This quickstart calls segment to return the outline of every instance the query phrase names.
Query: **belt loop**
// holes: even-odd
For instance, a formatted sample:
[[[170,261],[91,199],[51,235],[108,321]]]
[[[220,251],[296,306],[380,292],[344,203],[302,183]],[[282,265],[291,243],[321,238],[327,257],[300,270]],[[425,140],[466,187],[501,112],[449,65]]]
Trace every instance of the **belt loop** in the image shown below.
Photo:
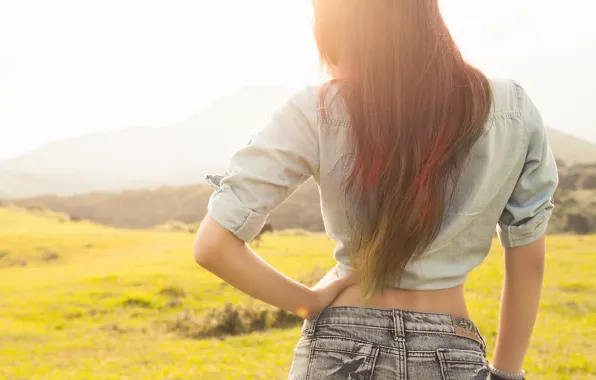
[[[476,329],[476,331],[481,342],[482,348],[484,352],[485,356],[486,354],[487,346],[486,342],[479,329],[477,325],[474,325]]]
[[[316,315],[312,320],[306,320],[305,325],[305,333],[306,337],[311,338],[314,336],[316,330],[316,326],[319,318],[322,313],[322,312]]]
[[[394,309],[392,315],[393,313],[393,331],[394,339],[399,342],[401,342],[405,341],[405,330],[402,311]]]

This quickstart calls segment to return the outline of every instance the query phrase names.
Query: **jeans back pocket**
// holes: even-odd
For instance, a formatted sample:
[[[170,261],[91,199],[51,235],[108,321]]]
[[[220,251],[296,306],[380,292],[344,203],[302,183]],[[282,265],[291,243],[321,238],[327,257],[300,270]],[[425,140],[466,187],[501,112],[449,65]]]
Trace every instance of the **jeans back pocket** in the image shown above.
[[[487,360],[483,353],[478,351],[472,351],[456,349],[438,349],[437,354],[441,369],[443,380],[486,380],[489,376],[490,372]]]
[[[379,348],[373,345],[345,339],[337,338],[317,338],[312,343],[307,373],[306,380],[343,380],[347,379],[354,380],[371,380],[376,360],[379,354]]]

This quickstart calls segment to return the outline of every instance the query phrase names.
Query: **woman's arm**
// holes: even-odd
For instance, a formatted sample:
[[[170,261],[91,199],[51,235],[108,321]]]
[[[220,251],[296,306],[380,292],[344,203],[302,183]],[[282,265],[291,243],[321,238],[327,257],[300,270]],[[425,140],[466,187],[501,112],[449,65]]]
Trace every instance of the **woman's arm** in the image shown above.
[[[505,279],[503,289],[497,345],[493,361],[493,367],[501,371],[518,376],[507,376],[511,378],[519,378],[526,352],[528,348],[538,309],[544,272],[545,250],[544,236],[547,231],[548,223],[554,207],[553,197],[558,184],[558,175],[556,162],[548,143],[548,135],[539,111],[522,87],[516,84],[518,99],[528,149],[524,153],[524,164],[514,189],[501,215],[498,226],[499,238],[505,250]]]
[[[331,274],[312,289],[292,280],[277,271],[255,253],[246,243],[252,241],[262,229],[269,214],[295,191],[302,184],[319,171],[319,161],[318,88],[306,88],[293,95],[275,111],[269,123],[255,134],[250,143],[237,151],[231,159],[227,171],[220,176],[208,176],[208,180],[215,191],[210,198],[208,206],[208,215],[201,224],[195,243],[194,250],[196,261],[205,268],[240,290],[256,298],[288,311],[309,318],[332,302],[342,289],[349,283],[349,279],[339,279]]]
[[[326,276],[324,281],[311,289],[293,280],[279,272],[259,256],[244,242],[215,222],[211,217],[207,216],[202,222],[198,232],[194,247],[195,260],[200,265],[236,288],[253,297],[277,307],[309,319],[333,302],[342,290],[351,283],[351,277],[341,278]]]
[[[493,366],[497,369],[511,373],[518,373],[522,371],[524,359],[531,337],[538,311],[543,280],[545,257],[545,251],[544,236],[538,240],[528,245],[515,248],[509,248],[505,250],[505,276],[502,297],[497,343],[493,359]]]

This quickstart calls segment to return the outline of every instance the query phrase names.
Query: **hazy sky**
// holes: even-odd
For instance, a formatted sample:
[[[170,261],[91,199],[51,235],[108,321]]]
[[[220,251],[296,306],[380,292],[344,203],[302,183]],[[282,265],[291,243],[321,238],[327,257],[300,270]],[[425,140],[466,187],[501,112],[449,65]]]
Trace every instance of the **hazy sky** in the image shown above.
[[[284,83],[294,86],[316,79],[319,75],[317,57],[311,30],[311,8],[309,0],[194,0],[190,1],[106,0],[56,0],[50,1],[0,0],[0,159],[20,154],[51,140],[137,125],[163,125],[183,119],[218,97],[241,86],[265,83]],[[596,5],[592,0],[543,1],[535,0],[442,0],[442,6],[446,18],[466,57],[490,75],[516,78],[525,86],[542,110],[547,123],[580,136],[588,136],[596,124],[593,95],[596,84],[596,29],[592,20]]]

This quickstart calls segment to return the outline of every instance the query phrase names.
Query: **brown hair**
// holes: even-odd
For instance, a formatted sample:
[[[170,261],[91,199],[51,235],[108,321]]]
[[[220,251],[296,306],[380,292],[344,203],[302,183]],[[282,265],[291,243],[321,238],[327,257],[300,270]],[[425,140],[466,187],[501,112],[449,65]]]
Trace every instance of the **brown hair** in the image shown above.
[[[437,0],[315,0],[315,35],[322,62],[340,76],[335,79],[349,115],[352,143],[350,155],[354,160],[345,181],[345,194],[351,205],[353,229],[350,259],[366,295],[392,285],[401,277],[408,263],[425,252],[435,239],[441,227],[445,210],[463,163],[474,144],[483,132],[491,107],[492,95],[487,78],[463,59],[441,15]],[[325,104],[326,91],[322,91],[321,103]]]

